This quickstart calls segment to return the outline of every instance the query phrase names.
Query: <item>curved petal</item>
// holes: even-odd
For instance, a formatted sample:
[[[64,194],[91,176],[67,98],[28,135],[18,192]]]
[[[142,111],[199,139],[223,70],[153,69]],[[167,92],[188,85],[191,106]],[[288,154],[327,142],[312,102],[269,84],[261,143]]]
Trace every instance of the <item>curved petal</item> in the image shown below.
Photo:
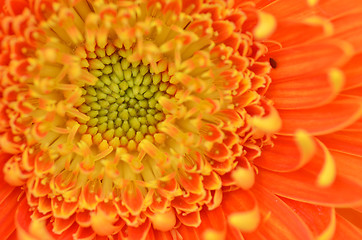
[[[346,220],[342,217],[337,214],[336,218],[337,220],[336,228],[334,237],[332,238],[335,240],[343,240],[347,239],[352,240],[358,240],[362,239],[362,231]]]
[[[362,27],[362,11],[358,11],[351,13],[349,12],[332,20],[332,23],[334,27],[334,31],[333,38],[345,40],[352,44],[355,52],[359,54],[362,50],[361,42],[362,40],[362,34],[360,30]],[[355,9],[355,6],[352,8]],[[361,9],[358,10],[362,10],[362,7]]]
[[[334,208],[326,207],[299,202],[284,198],[281,199],[297,214],[309,227],[312,232],[314,237],[319,240],[324,240],[331,239],[334,234],[336,226],[336,220]]]
[[[1,152],[0,153],[0,170],[1,168],[0,175],[0,203],[1,203],[13,192],[14,188],[15,187],[10,185],[5,181],[4,176],[4,172],[3,170],[4,166],[6,163],[11,157],[11,156],[12,155]]]
[[[270,38],[270,39],[274,40],[278,42],[285,48],[290,47],[296,45],[303,44],[314,41],[318,38],[324,33],[325,35],[329,33],[327,30],[331,24],[327,24],[329,23],[320,19],[318,19],[319,21],[310,22],[306,21],[301,22],[289,21],[279,21],[278,26],[276,30]]]
[[[240,240],[244,240],[244,238],[241,232],[241,231],[236,228],[232,226],[228,225],[226,237],[226,239]]]
[[[296,170],[300,168],[310,161],[316,150],[315,142],[311,136],[307,133],[303,131],[298,131],[294,137],[286,136],[278,136],[273,142],[273,146],[264,146],[260,157],[255,159],[254,162],[257,166],[260,166],[266,169],[279,172],[288,172]]]
[[[340,131],[338,132],[318,137],[329,149],[336,150],[345,153],[360,156],[362,156],[362,132],[344,131]]]
[[[5,239],[12,234],[15,230],[15,213],[17,208],[19,195],[23,192],[20,188],[13,188],[13,191],[12,191],[3,198],[0,202],[0,214],[1,212],[0,219],[0,236],[1,236]]]
[[[94,239],[96,235],[92,229],[93,228],[88,227],[86,228],[79,226],[78,227],[76,231],[73,236],[74,239],[85,240],[92,240]]]
[[[200,213],[197,211],[188,213],[181,212],[176,214],[177,216],[177,217],[182,224],[189,227],[197,227],[199,226],[201,222]]]
[[[362,86],[358,86],[360,87],[356,87],[342,91],[342,94],[345,95],[349,96],[362,97]]]
[[[303,129],[314,135],[319,135],[326,134],[343,129],[344,128],[359,119],[362,113],[362,101],[357,98],[344,96],[338,98],[332,102],[323,106],[311,109],[291,110],[280,110],[279,113],[282,120],[282,128],[278,134],[292,135],[297,129]]]
[[[263,8],[263,12],[264,11],[268,12],[276,16],[278,16],[278,20],[293,19],[291,20],[300,19],[308,14],[308,12],[311,13],[310,7],[308,6],[307,1],[298,1],[282,0],[278,0],[280,1],[275,1],[268,5]]]
[[[362,213],[359,211],[355,209],[349,208],[338,208],[337,210],[336,208],[336,213],[341,216],[347,220],[355,226],[361,229],[362,231],[362,220],[361,222],[362,217]]]
[[[181,235],[183,239],[188,239],[201,240],[201,236],[199,236],[198,231],[197,233],[196,228],[192,227],[188,227],[182,224],[181,225],[177,230],[177,232]]]
[[[228,217],[228,221],[230,225],[238,229],[243,232],[251,232],[255,230],[258,226],[260,222],[260,215],[258,205],[254,196],[250,192],[239,189],[239,190],[228,192],[224,194],[223,198],[222,207],[224,211]]]
[[[173,240],[173,238],[170,232],[155,231],[155,239],[160,240]]]
[[[171,235],[170,231],[165,231],[167,232],[155,230],[151,228],[150,229],[150,230],[146,240],[173,240],[172,233]]]
[[[360,64],[362,61],[362,54],[357,54],[359,55],[354,55],[346,64],[341,67],[344,73],[346,78],[346,82],[344,88],[347,89],[353,88],[357,87],[362,86],[361,76],[362,74],[362,67],[361,69]]]
[[[287,240],[293,240],[300,239],[302,240],[313,239],[312,234],[305,223],[287,206],[283,201],[260,185],[256,185],[252,190],[253,193],[258,200],[262,217],[264,217],[260,225],[256,231],[252,233],[243,234],[246,240],[250,239]]]
[[[346,128],[345,127],[345,131],[349,131],[360,132],[362,131],[362,118],[360,118],[360,119],[352,124]]]
[[[219,207],[213,210],[207,210],[201,211],[201,223],[197,230],[201,236],[205,239],[225,239],[226,232],[227,228],[227,224],[226,217],[225,217],[223,209]]]
[[[278,80],[303,75],[309,75],[313,73],[323,72],[330,68],[335,67],[347,61],[352,50],[349,45],[342,44],[339,42],[327,41],[319,42],[311,43],[278,50],[270,53],[270,57],[276,61],[277,67],[271,71],[270,75],[273,80],[280,81]]]
[[[141,225],[137,227],[128,227],[128,239],[131,240],[142,240],[146,239],[147,236],[150,228],[151,226],[151,222],[147,220],[146,222]]]
[[[337,174],[350,179],[350,180],[359,184],[362,185],[362,176],[361,171],[362,161],[362,157],[348,154],[336,151],[330,151],[336,163],[337,173]]]
[[[317,75],[303,76],[298,76],[294,78],[289,78],[282,81],[276,81],[271,84],[267,92],[267,96],[273,101],[277,109],[301,109],[317,107],[326,104],[334,99],[338,94],[342,88],[344,81],[343,73],[337,69],[331,69],[326,73],[322,73]]]
[[[333,184],[335,180],[336,176],[336,168],[335,161],[333,157],[328,149],[321,141],[317,140],[317,150],[315,155],[311,161],[306,165],[304,169],[308,171],[317,172],[319,172],[318,173],[316,181],[317,186],[322,188],[326,188]]]
[[[330,205],[337,206],[357,206],[362,204],[362,196],[356,193],[362,193],[362,186],[351,181],[350,180],[337,175],[336,179],[332,185],[326,188],[317,187],[316,180],[318,176],[319,172],[311,172],[304,169],[289,173],[276,173],[265,169],[259,168],[259,174],[257,178],[257,183],[258,183],[276,194],[284,197],[309,203],[326,206]]]
[[[322,13],[328,17],[333,16],[335,16],[345,12],[349,12],[352,9],[362,9],[362,5],[361,2],[353,0],[347,0],[343,1],[337,0],[319,0],[318,5],[318,7]]]
[[[47,229],[45,225],[45,222],[41,220],[31,219],[32,211],[31,212],[27,203],[27,201],[25,198],[19,203],[18,208],[15,217],[15,221],[17,228],[18,238],[24,240],[50,240],[54,239],[50,234]]]

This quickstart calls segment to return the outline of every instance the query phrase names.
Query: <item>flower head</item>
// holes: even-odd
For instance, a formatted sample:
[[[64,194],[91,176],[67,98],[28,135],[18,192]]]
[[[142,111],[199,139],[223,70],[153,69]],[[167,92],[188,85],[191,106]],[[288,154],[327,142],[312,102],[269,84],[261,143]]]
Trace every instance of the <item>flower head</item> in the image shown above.
[[[14,220],[19,239],[210,239],[277,238],[278,231],[288,239],[330,238],[348,230],[353,236],[361,233],[335,213],[334,207],[357,207],[362,205],[361,180],[358,173],[360,157],[359,127],[362,109],[358,62],[359,63],[358,26],[345,27],[343,23],[360,13],[346,13],[337,1],[310,1],[291,5],[286,1],[214,1],[160,0],[117,1],[95,0],[23,1],[7,0],[0,14],[0,98],[0,157],[3,168],[2,185],[6,187],[0,202],[11,202],[10,211],[18,210]],[[7,237],[13,234],[14,227],[4,230]],[[351,144],[343,144],[346,138]]]

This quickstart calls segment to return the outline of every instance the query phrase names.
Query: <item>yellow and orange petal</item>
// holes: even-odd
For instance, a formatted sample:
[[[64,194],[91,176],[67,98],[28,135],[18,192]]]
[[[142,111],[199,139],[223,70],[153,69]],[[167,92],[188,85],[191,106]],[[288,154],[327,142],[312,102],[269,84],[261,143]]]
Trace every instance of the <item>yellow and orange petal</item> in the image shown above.
[[[4,172],[1,183],[0,206],[15,218],[2,228],[5,236],[14,237],[15,221],[18,237],[22,239],[232,239],[296,239],[337,239],[344,232],[357,239],[360,232],[336,213],[333,207],[362,207],[361,184],[358,172],[361,158],[360,125],[362,110],[361,92],[359,83],[360,33],[357,19],[362,7],[353,0],[342,3],[332,0],[308,1],[165,1],[36,1],[32,2],[5,0],[1,11],[0,100],[0,157]],[[355,11],[347,11],[352,4]]]

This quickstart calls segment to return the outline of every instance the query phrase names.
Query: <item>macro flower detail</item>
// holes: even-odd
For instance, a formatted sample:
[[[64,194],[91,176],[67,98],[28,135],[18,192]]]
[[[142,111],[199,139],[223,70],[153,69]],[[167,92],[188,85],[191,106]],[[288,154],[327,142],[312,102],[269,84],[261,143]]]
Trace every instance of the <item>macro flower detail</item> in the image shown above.
[[[1,0],[0,21],[0,162],[1,171],[0,210],[8,213],[1,217],[0,231],[6,239],[294,239],[359,239],[362,235],[360,229],[349,222],[347,211],[358,217],[362,204],[362,181],[359,173],[361,156],[360,127],[362,111],[360,53],[358,24],[343,24],[359,16],[362,6],[352,12],[347,11],[356,1],[349,0],[343,4],[333,0],[307,1],[258,1],[118,0],[39,0],[35,1]]]

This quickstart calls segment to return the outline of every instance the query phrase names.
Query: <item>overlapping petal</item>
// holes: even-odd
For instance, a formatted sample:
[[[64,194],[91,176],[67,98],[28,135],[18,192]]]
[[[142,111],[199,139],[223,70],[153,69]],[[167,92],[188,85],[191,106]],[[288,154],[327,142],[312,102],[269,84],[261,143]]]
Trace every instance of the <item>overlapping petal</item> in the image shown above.
[[[359,211],[362,204],[362,180],[360,176],[362,95],[360,76],[361,4],[353,0],[305,0],[203,1],[175,0],[113,1],[103,0],[55,1],[41,0],[37,1],[4,0],[0,4],[0,64],[0,169],[0,210],[6,214],[0,219],[2,236],[15,238],[15,226],[19,239],[296,239],[360,239],[361,232],[335,212],[334,207],[352,207]]]

